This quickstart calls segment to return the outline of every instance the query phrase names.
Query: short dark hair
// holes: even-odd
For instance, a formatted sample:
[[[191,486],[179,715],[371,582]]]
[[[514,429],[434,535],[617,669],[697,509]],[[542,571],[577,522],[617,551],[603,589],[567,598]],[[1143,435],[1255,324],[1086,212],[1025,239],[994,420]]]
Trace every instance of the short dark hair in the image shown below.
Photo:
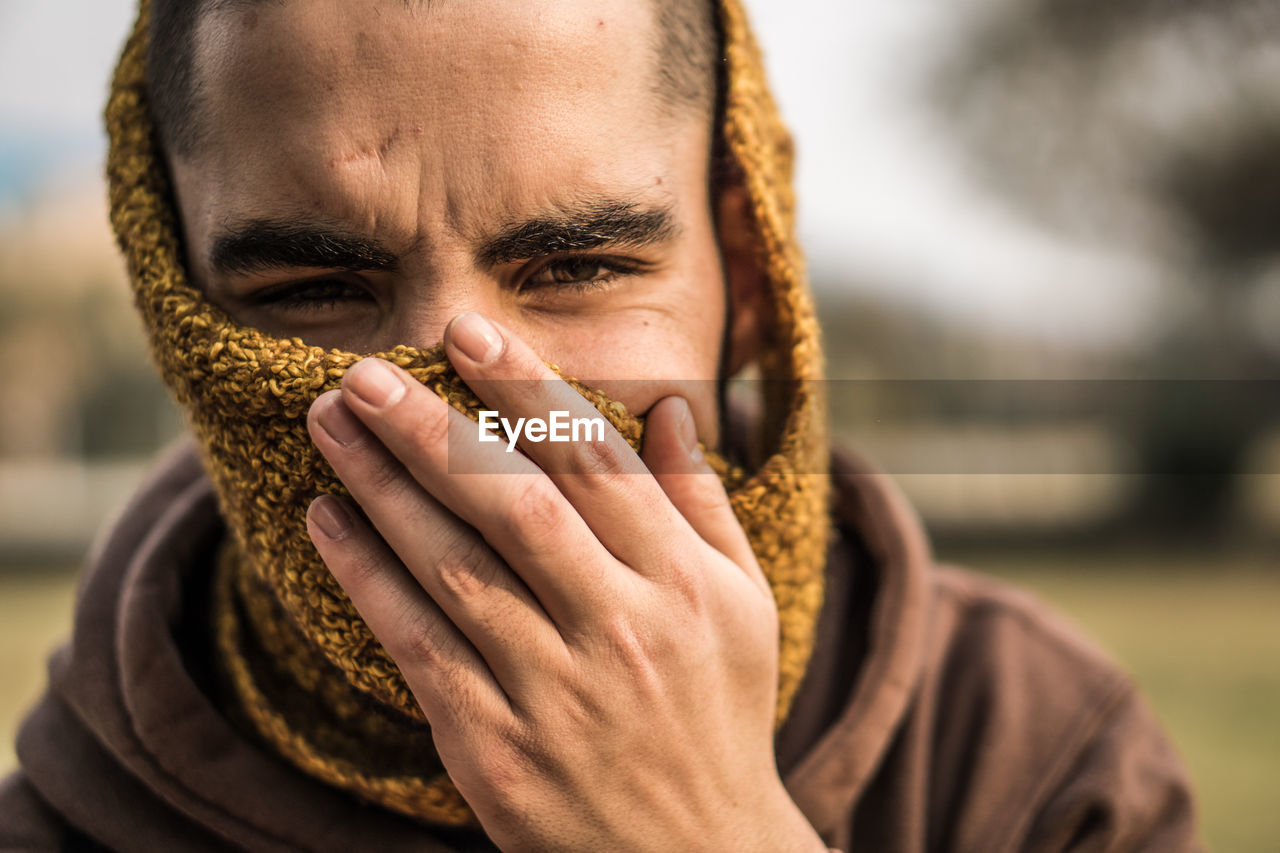
[[[199,88],[195,70],[195,33],[200,16],[214,8],[232,5],[253,6],[268,0],[151,0],[146,76],[152,119],[168,154],[191,154],[200,141]],[[710,119],[716,106],[720,44],[718,21],[713,0],[649,0],[655,7],[658,36],[655,48],[657,64],[656,93],[664,105],[676,109],[693,109]]]
[[[194,71],[194,39],[197,20],[210,4],[212,0],[153,0],[150,5],[146,68],[148,102],[152,120],[161,141],[170,154],[189,154],[196,145],[196,86]]]
[[[714,0],[650,0],[656,7],[656,18],[659,43],[655,46],[658,69],[657,94],[671,106],[692,108],[709,119],[716,105],[721,47],[721,40]]]

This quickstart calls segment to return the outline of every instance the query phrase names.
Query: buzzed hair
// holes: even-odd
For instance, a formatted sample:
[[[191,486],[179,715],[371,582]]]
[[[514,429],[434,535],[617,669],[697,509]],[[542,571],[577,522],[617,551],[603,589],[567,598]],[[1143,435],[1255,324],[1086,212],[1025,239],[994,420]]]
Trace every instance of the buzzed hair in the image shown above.
[[[200,16],[215,8],[231,5],[254,6],[269,0],[152,0],[146,66],[146,78],[151,114],[163,146],[170,155],[191,155],[200,143],[199,86],[195,69],[195,34]],[[656,68],[654,87],[660,104],[677,113],[688,109],[709,120],[716,113],[719,94],[721,40],[714,0],[649,0],[655,10],[656,26],[655,52]]]
[[[656,8],[657,38],[656,53],[658,77],[657,94],[670,106],[690,108],[709,118],[716,105],[721,41],[718,24],[718,16],[713,8],[713,0],[649,0]]]

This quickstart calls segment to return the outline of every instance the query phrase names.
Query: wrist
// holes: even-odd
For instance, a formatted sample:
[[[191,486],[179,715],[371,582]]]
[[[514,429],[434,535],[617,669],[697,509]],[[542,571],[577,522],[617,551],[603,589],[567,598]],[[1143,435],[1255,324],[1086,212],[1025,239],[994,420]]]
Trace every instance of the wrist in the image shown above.
[[[763,814],[770,814],[768,829],[757,836],[761,841],[757,848],[762,851],[793,851],[797,853],[828,853],[832,850],[822,839],[779,780],[773,808]]]

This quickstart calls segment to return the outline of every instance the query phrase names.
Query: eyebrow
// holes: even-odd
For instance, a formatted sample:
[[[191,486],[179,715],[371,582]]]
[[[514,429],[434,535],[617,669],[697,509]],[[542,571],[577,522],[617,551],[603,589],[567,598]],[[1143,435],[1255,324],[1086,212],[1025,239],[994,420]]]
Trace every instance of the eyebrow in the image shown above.
[[[546,255],[589,250],[610,246],[638,248],[667,242],[680,233],[673,213],[669,206],[642,207],[633,203],[616,201],[594,201],[571,207],[561,208],[552,213],[508,225],[478,246],[476,257],[480,265],[490,267]]]
[[[679,229],[670,206],[643,206],[623,201],[592,201],[510,224],[478,245],[474,253],[479,266],[490,267],[547,255],[583,251],[610,246],[638,248],[666,242],[678,235]],[[292,268],[329,269],[347,271],[396,271],[400,258],[378,241],[319,222],[254,219],[226,229],[213,239],[208,258],[211,269],[226,276]]]
[[[320,223],[296,222],[286,223],[260,219],[250,221],[222,233],[213,240],[209,253],[209,262],[212,269],[224,274],[248,273],[287,268],[316,268],[349,271],[394,271],[398,265],[398,257],[377,241]]]

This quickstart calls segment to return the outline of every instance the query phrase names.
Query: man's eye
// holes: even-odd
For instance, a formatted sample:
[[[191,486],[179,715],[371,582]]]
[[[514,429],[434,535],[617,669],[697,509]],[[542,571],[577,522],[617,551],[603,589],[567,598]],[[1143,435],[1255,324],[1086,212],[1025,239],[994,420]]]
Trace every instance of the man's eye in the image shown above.
[[[551,259],[538,268],[525,279],[522,289],[539,290],[545,288],[558,289],[569,288],[576,291],[583,292],[605,287],[621,276],[636,273],[641,265],[621,259],[583,256]]]
[[[344,303],[372,301],[372,295],[366,290],[352,283],[335,279],[323,279],[303,282],[294,282],[267,287],[256,293],[252,298],[257,305],[268,305],[290,311],[319,312],[333,309]]]

